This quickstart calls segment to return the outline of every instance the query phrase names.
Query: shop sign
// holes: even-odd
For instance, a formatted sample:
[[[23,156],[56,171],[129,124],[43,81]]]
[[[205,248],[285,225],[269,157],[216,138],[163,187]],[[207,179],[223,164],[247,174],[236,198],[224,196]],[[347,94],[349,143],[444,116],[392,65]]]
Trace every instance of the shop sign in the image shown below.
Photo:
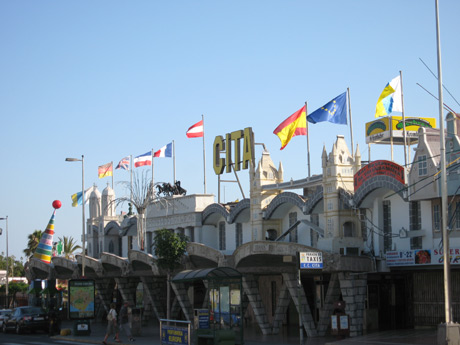
[[[186,345],[190,343],[188,341],[189,337],[189,333],[188,328],[174,326],[170,326],[165,323],[161,323],[161,344],[176,345]]]
[[[401,184],[405,184],[404,172],[404,168],[401,166],[393,162],[385,160],[379,160],[370,163],[366,165],[357,172],[354,176],[354,191],[358,190],[364,182],[368,180],[377,176],[385,176],[393,178],[400,182]]]
[[[300,252],[300,268],[303,269],[322,269],[323,267],[322,252]]]
[[[388,267],[407,266],[434,265],[442,265],[444,262],[443,249],[422,249],[420,250],[396,251],[390,251],[386,252],[386,261]],[[460,264],[460,248],[451,248],[449,254],[450,260],[450,264],[456,265]]]

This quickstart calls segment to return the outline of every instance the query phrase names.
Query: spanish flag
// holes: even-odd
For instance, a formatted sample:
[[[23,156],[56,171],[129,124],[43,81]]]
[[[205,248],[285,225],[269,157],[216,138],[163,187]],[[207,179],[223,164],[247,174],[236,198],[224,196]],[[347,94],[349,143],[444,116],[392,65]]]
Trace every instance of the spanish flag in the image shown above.
[[[104,165],[98,167],[98,177],[101,178],[107,177],[109,176],[113,176],[113,162],[111,162]]]
[[[306,122],[306,106],[304,106],[285,120],[275,129],[273,133],[279,137],[282,145],[281,150],[284,149],[291,139],[293,137],[299,135],[307,135]]]

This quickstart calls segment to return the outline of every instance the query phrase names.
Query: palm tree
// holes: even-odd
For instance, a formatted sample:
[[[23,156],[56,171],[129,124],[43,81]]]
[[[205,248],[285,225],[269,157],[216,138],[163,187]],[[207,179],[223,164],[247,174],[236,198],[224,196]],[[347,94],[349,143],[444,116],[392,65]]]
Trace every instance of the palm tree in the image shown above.
[[[121,182],[127,188],[130,193],[130,197],[123,197],[115,199],[114,201],[117,206],[126,202],[135,207],[138,214],[137,233],[138,245],[141,250],[144,250],[145,224],[145,219],[144,215],[148,206],[155,201],[160,200],[156,195],[151,181],[148,176],[147,171],[144,171],[141,178],[134,173],[133,184],[126,181]]]
[[[63,245],[63,252],[66,259],[68,259],[73,258],[73,254],[76,250],[81,249],[81,245],[77,245],[75,240],[72,236],[68,237],[67,236],[63,236],[63,238],[59,238]]]
[[[35,230],[33,233],[28,235],[28,239],[27,248],[23,250],[23,251],[27,258],[30,258],[34,253],[40,241],[43,234],[43,230]]]

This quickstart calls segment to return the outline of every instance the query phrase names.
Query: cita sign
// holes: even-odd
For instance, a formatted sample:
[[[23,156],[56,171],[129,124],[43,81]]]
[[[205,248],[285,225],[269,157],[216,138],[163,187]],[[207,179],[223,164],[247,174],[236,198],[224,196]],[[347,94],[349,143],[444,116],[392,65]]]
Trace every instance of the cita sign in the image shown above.
[[[227,173],[232,172],[232,164],[235,171],[239,171],[242,165],[243,169],[248,169],[250,161],[254,165],[254,135],[251,127],[248,127],[243,130],[239,130],[226,134],[225,137],[216,135],[213,146],[213,165],[216,175],[221,175],[225,168]],[[221,157],[222,153],[225,153],[225,158]],[[241,158],[241,146],[243,152]],[[243,143],[241,143],[241,139],[243,139]],[[232,158],[232,150],[234,154]]]
[[[300,252],[299,254],[300,268],[303,269],[322,269],[323,267],[322,252]]]

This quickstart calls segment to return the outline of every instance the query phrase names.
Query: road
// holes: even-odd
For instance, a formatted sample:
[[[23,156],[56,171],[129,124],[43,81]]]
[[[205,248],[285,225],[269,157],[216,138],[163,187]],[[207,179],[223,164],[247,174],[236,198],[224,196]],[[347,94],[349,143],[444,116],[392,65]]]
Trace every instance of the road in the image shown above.
[[[51,344],[55,344],[68,345],[77,344],[81,345],[83,343],[79,342],[68,341],[62,340],[49,338],[46,333],[26,334],[22,334],[18,335],[13,333],[9,333],[5,334],[0,332],[0,345],[36,345]]]

